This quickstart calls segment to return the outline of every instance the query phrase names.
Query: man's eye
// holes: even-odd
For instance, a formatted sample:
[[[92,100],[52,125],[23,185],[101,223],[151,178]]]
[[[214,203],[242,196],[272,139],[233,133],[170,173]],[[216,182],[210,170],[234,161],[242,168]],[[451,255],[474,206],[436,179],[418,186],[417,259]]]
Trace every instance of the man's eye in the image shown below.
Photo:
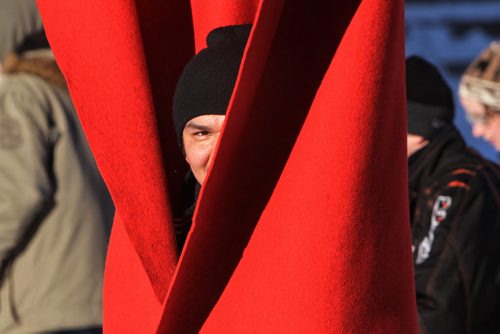
[[[208,135],[208,131],[197,131],[199,132],[195,132],[194,135],[194,136],[198,137],[202,137]]]

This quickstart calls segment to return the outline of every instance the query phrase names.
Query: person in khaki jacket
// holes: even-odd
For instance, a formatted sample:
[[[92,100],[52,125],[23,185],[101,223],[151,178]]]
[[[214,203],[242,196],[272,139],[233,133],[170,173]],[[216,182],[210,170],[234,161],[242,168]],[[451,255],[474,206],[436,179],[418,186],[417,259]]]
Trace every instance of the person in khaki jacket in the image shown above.
[[[102,282],[107,239],[114,208],[99,174],[85,138],[81,129],[62,75],[57,66],[42,31],[30,37],[12,54],[6,58],[0,78],[0,333],[7,334],[24,333],[100,333],[102,325]]]

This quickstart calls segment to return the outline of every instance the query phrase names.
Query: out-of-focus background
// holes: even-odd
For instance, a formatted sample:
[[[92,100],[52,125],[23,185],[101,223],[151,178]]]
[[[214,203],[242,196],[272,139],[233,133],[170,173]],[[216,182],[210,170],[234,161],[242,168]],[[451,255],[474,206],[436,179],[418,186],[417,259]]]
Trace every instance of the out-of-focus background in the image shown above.
[[[405,0],[406,8],[405,12],[406,26],[406,55],[416,54],[421,55],[436,65],[443,73],[446,79],[456,94],[460,76],[471,61],[493,40],[500,40],[500,0]],[[459,101],[455,98],[457,108],[455,122],[468,144],[478,150],[486,157],[495,161],[496,154],[493,148],[483,140],[472,137],[470,125],[466,121],[464,113]]]

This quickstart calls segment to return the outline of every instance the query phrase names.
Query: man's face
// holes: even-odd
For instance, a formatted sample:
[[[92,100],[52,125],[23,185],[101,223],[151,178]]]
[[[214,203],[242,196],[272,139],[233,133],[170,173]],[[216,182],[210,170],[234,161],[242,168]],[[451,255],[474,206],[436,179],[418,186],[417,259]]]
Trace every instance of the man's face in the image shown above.
[[[468,119],[472,126],[472,133],[474,137],[481,137],[488,142],[498,151],[500,151],[500,111],[494,111],[483,104],[473,99],[461,97],[461,102],[466,112]]]
[[[407,157],[409,157],[416,152],[425,146],[429,143],[424,137],[417,135],[411,134],[407,134]]]
[[[195,177],[199,184],[203,184],[207,173],[212,163],[215,149],[224,122],[225,116],[223,115],[203,115],[194,118],[187,122],[183,131],[183,142],[186,161],[187,161]]]

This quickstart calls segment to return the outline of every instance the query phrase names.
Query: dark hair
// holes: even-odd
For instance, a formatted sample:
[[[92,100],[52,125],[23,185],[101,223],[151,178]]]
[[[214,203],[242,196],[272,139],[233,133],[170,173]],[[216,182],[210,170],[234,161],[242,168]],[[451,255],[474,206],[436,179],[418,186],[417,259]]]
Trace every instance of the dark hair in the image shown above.
[[[45,34],[44,28],[27,36],[15,47],[14,52],[17,54],[21,54],[25,52],[34,50],[51,48]]]

